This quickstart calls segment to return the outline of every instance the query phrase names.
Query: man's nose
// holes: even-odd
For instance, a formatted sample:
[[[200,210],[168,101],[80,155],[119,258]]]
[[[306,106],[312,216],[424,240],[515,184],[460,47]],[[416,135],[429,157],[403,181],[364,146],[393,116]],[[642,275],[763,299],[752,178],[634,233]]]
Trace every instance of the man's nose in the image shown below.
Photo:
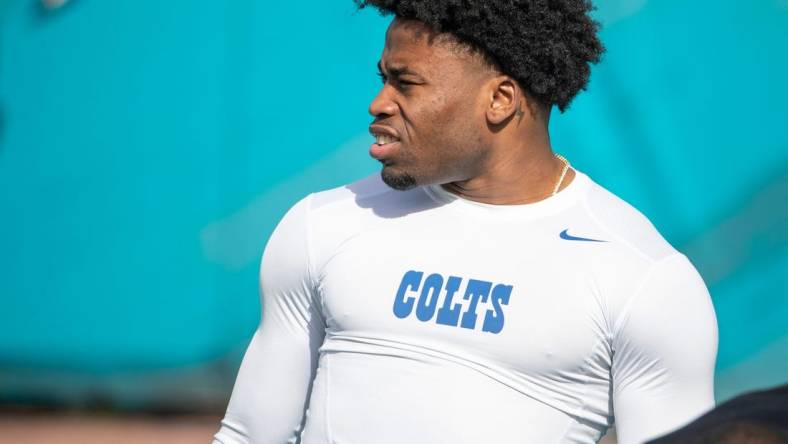
[[[368,110],[369,114],[377,120],[396,114],[397,110],[397,106],[395,102],[392,101],[388,94],[390,86],[384,85],[370,104]]]

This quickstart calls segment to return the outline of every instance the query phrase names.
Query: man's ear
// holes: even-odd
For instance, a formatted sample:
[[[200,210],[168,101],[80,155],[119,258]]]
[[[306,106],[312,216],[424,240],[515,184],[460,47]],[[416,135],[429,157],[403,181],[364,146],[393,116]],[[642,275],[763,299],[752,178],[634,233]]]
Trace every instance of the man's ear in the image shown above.
[[[512,115],[516,113],[520,116],[524,113],[526,104],[522,102],[521,98],[520,89],[516,82],[511,77],[505,76],[498,76],[493,79],[490,84],[490,100],[486,112],[486,116],[489,123],[493,125],[501,124],[510,119]]]

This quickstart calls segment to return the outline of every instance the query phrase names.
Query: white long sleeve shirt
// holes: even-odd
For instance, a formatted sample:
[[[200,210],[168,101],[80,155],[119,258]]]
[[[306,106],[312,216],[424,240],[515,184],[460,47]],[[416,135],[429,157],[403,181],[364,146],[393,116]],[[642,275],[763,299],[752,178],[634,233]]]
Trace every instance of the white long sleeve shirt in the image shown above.
[[[639,443],[677,428],[713,406],[713,372],[717,346],[716,320],[707,288],[690,262],[666,242],[642,214],[579,172],[564,190],[545,200],[525,205],[490,205],[463,199],[434,184],[405,191],[391,190],[375,175],[346,186],[309,195],[291,208],[274,231],[264,252],[261,269],[262,321],[248,348],[215,443],[392,444],[417,443],[596,443],[615,419],[620,444]]]

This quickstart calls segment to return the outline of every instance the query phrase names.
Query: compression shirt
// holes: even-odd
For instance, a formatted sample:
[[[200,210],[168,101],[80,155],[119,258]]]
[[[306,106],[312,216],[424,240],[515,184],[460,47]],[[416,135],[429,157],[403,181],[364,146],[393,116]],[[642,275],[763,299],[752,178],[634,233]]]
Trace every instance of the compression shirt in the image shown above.
[[[390,190],[376,174],[347,186],[311,194],[294,205],[278,224],[264,251],[261,269],[262,321],[246,351],[227,410],[213,443],[394,444],[417,443],[596,443],[615,419],[619,444],[639,443],[675,429],[713,407],[713,372],[717,346],[716,319],[706,286],[688,259],[668,244],[642,214],[579,171],[573,181],[556,195],[535,203],[519,205],[488,205],[459,197],[434,184],[405,191]]]

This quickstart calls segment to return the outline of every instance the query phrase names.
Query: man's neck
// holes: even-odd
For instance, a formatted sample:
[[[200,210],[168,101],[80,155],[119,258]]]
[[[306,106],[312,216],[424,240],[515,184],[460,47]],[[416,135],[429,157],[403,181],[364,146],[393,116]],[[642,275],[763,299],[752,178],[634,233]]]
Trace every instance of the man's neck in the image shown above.
[[[564,163],[554,155],[549,142],[549,138],[545,136],[538,138],[523,138],[519,144],[510,144],[491,149],[491,154],[479,169],[481,173],[468,179],[446,183],[441,186],[452,193],[473,201],[491,204],[504,205],[527,204],[543,200],[551,196],[560,179]],[[559,190],[565,188],[575,177],[574,171],[570,168],[563,179]]]

